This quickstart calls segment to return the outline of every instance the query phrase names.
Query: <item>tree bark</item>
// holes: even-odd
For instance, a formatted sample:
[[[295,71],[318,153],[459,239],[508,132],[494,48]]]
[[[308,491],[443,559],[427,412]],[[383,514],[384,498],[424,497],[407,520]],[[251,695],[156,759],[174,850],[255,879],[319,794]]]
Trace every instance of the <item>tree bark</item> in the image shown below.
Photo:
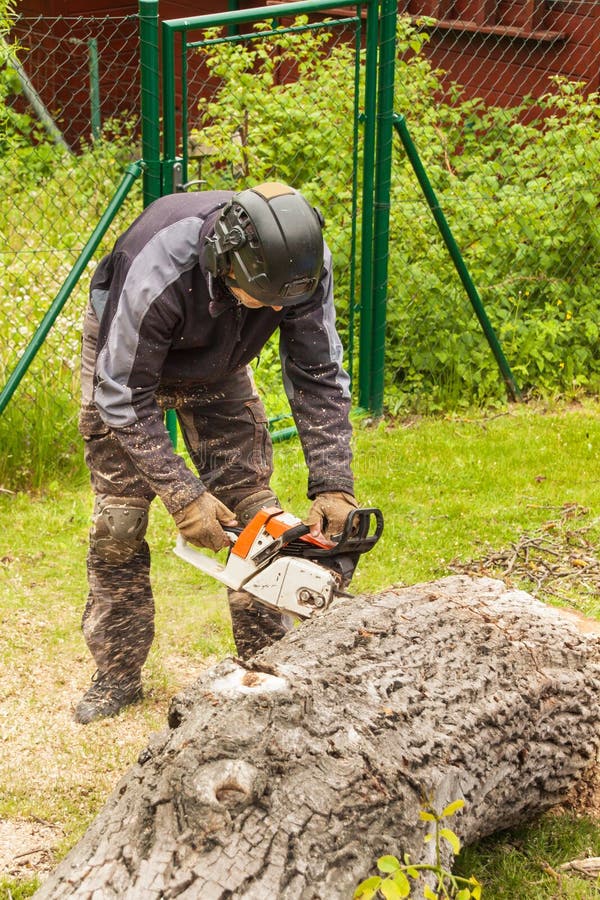
[[[451,827],[467,845],[494,831],[522,822],[563,800],[595,760],[600,742],[600,624],[548,606],[493,579],[457,576],[431,583],[345,600],[300,626],[248,663],[228,659],[205,672],[190,688],[172,700],[167,730],[154,735],[85,835],[36,894],[37,898],[199,898],[203,900],[333,900],[350,898],[357,883],[372,873],[379,855],[409,853],[413,862],[433,862],[433,843],[422,843],[427,826],[418,817],[425,798],[439,810],[454,799],[465,798],[465,809],[451,820]],[[451,848],[445,848],[445,864],[451,865]]]

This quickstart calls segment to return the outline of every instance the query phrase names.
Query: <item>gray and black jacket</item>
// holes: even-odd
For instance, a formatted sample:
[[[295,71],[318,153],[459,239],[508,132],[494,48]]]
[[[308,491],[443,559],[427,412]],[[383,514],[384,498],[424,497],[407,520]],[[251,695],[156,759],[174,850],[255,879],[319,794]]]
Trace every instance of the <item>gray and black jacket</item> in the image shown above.
[[[198,250],[212,230],[220,209],[233,195],[229,192],[201,192],[166,196],[152,203],[117,241],[111,253],[101,260],[91,281],[91,302],[100,320],[93,399],[98,412],[172,514],[203,493],[203,486],[173,449],[164,424],[161,396],[193,392],[194,386],[217,385],[224,375],[242,369],[258,355],[272,333],[279,327],[283,379],[309,471],[308,497],[330,490],[353,492],[350,443],[351,430],[348,418],[350,403],[348,377],[342,366],[342,349],[335,325],[331,255],[326,247],[322,276],[316,292],[307,302],[275,312],[272,308],[248,309],[238,304],[220,279],[214,279],[204,268]]]

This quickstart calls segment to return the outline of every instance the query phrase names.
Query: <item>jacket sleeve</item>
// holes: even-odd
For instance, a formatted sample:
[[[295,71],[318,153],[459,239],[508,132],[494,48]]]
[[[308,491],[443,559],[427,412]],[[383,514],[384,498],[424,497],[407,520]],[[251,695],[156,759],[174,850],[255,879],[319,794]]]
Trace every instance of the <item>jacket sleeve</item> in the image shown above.
[[[164,423],[164,415],[157,402],[156,395],[164,362],[171,345],[173,329],[178,317],[177,304],[168,301],[173,289],[168,265],[162,265],[157,252],[153,266],[142,265],[139,257],[130,264],[126,258],[117,256],[105,300],[107,308],[101,324],[96,370],[94,400],[98,412],[152,489],[161,499],[172,515],[200,495],[206,488],[175,451]],[[103,292],[92,287],[92,303]]]
[[[354,487],[351,466],[351,441],[349,377],[343,368],[343,348],[336,328],[330,253],[326,247],[324,271],[315,295],[305,304],[289,308],[280,325],[280,352],[284,384],[301,442],[309,474],[307,495],[311,498],[326,491],[345,491],[353,494]]]

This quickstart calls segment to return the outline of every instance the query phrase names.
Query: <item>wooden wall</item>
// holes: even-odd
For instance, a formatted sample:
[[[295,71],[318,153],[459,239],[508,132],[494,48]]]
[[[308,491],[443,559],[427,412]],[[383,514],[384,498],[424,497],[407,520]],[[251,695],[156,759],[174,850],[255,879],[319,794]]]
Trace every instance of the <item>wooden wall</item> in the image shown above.
[[[526,95],[538,96],[552,88],[551,75],[559,74],[586,82],[589,90],[600,90],[600,0],[399,0],[399,10],[417,18],[422,14],[436,17],[436,26],[427,26],[432,38],[425,51],[434,64],[447,72],[446,79],[464,85],[467,96],[480,96],[493,104],[514,105]],[[110,116],[139,112],[139,69],[136,15],[138,7],[136,0],[20,0],[16,7],[23,20],[17,31],[28,51],[23,60],[28,75],[73,147],[88,139],[91,131],[87,41],[94,36],[98,41],[102,120]],[[226,10],[227,0],[160,0],[160,15],[164,19]],[[260,5],[267,0],[242,0],[241,7]]]
[[[21,57],[26,73],[72,148],[77,149],[81,141],[88,141],[92,131],[90,93],[88,40],[92,37],[97,41],[101,116],[103,124],[109,118],[139,116],[140,100],[137,2],[98,0],[20,0],[16,7],[20,20],[15,31],[26,51]],[[160,15],[164,19],[215,12],[226,8],[226,0],[160,0]]]
[[[551,76],[563,75],[572,80],[585,81],[589,91],[600,89],[600,3],[595,0],[405,0],[401,5],[402,10],[414,16],[433,14],[438,20],[426,52],[433,63],[446,71],[448,80],[456,81],[466,86],[468,96],[481,96],[489,102],[500,105],[514,105],[527,95],[538,96],[552,89]]]

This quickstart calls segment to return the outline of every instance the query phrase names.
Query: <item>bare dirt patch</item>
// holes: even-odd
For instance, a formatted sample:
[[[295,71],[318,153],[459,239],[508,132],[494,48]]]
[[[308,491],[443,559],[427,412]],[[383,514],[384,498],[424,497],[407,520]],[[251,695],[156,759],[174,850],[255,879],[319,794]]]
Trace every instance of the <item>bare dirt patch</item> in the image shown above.
[[[30,878],[36,875],[41,876],[51,871],[54,866],[54,850],[63,836],[62,830],[57,826],[40,821],[6,820],[0,819],[0,875],[16,878]]]
[[[0,692],[0,781],[19,812],[14,818],[6,813],[0,820],[0,876],[23,880],[39,877],[41,881],[51,872],[66,849],[79,838],[79,833],[95,816],[121,777],[135,761],[151,733],[166,727],[167,709],[172,696],[195,679],[211,660],[199,661],[177,655],[163,656],[159,670],[151,668],[145,677],[145,699],[116,717],[82,726],[75,723],[72,717],[74,705],[88,685],[89,660],[79,658],[47,662],[39,646],[34,646],[28,655],[6,669]],[[78,830],[64,829],[61,824],[66,821]],[[69,807],[70,813],[65,817],[65,802]]]

